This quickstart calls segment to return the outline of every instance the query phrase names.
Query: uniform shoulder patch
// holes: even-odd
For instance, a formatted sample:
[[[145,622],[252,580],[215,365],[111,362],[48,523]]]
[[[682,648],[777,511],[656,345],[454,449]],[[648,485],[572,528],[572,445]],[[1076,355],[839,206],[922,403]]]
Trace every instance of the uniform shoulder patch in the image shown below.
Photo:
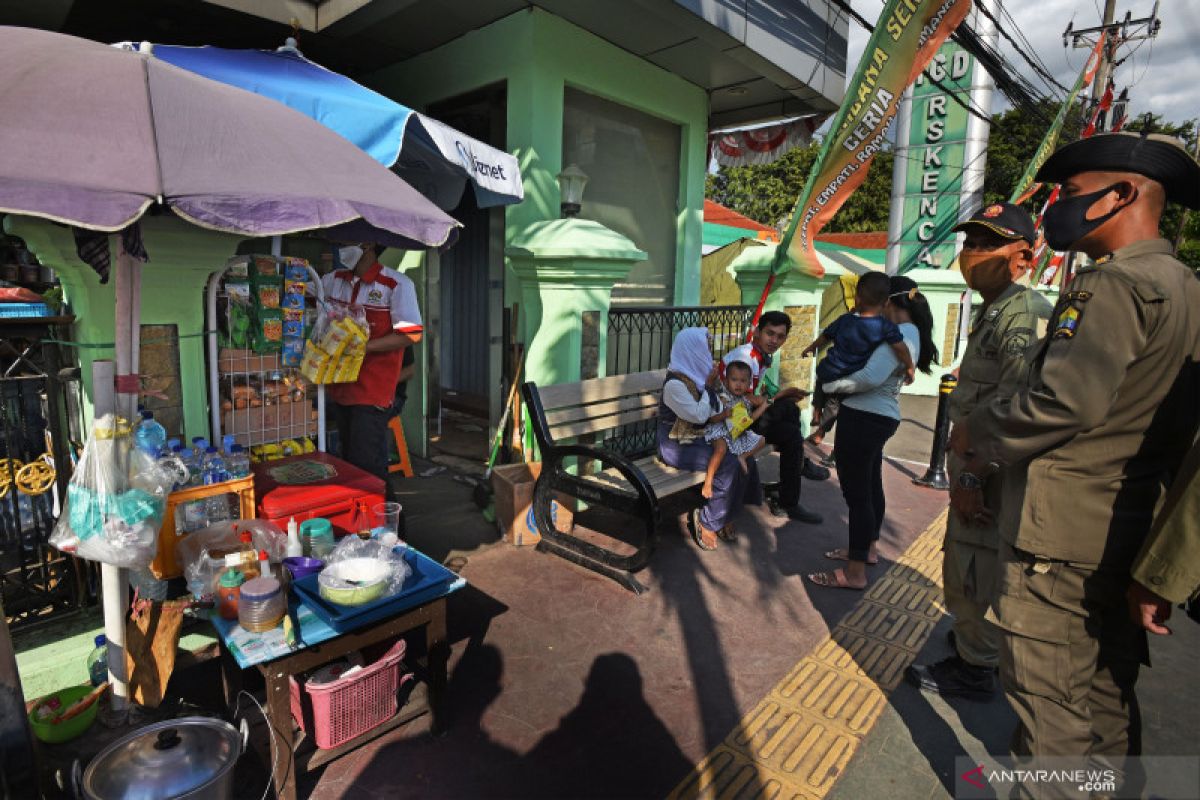
[[[1074,306],[1068,306],[1057,318],[1052,336],[1055,339],[1068,339],[1074,336],[1078,328],[1082,310]]]

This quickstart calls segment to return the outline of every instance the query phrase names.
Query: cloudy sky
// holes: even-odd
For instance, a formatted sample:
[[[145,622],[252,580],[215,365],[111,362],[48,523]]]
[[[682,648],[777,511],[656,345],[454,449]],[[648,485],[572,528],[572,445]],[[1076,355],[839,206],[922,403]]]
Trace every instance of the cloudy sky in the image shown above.
[[[1135,42],[1122,48],[1119,57],[1125,57],[1138,48],[1115,72],[1116,88],[1130,87],[1131,111],[1135,115],[1152,111],[1177,122],[1200,117],[1200,3],[1195,0],[1161,0],[1159,12],[1163,25],[1157,38],[1146,42]],[[1074,20],[1075,29],[1100,25],[1103,0],[1002,0],[1006,9],[1060,83],[1070,87],[1082,67],[1087,51],[1063,48],[1062,35],[1069,21]],[[1117,20],[1122,19],[1128,10],[1135,19],[1148,15],[1154,4],[1154,0],[1117,0]],[[1006,41],[1000,39],[1000,51],[1036,86],[1044,90],[1044,85]],[[868,35],[857,23],[851,22],[849,65],[857,64]],[[851,0],[852,7],[868,20],[877,20],[884,0]]]

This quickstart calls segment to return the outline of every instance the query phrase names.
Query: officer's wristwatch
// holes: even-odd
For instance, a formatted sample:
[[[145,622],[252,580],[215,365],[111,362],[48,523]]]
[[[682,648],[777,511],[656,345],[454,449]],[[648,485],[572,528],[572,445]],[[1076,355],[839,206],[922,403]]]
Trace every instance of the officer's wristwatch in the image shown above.
[[[983,480],[978,476],[969,472],[962,472],[958,477],[957,483],[960,488],[968,490],[980,490],[983,486]]]

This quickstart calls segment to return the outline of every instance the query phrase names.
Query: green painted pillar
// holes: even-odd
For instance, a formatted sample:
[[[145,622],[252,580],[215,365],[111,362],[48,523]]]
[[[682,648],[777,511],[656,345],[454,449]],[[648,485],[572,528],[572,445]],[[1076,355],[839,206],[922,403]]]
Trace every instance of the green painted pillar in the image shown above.
[[[544,385],[579,381],[583,338],[583,312],[598,312],[599,354],[605,353],[608,313],[613,285],[626,276],[635,263],[646,259],[646,254],[627,238],[591,220],[572,218],[534,222],[516,231],[505,253],[521,285],[521,314],[525,321],[524,330],[534,333],[527,343],[525,378]]]
[[[227,259],[236,254],[241,237],[205,230],[171,217],[147,217],[142,220],[143,239],[150,261],[141,266],[141,324],[146,325],[176,325],[179,338],[179,368],[185,437],[209,436],[208,397],[204,338],[200,335],[205,329],[205,290],[209,274],[223,267]],[[115,288],[112,280],[102,286],[95,271],[78,258],[71,229],[34,218],[9,216],[5,223],[6,231],[23,239],[42,264],[57,271],[67,300],[76,316],[75,340],[82,345],[111,344],[115,336]],[[81,347],[78,352],[86,397],[92,398],[91,361],[115,357],[112,347]],[[85,407],[85,426],[90,424],[91,407]],[[115,243],[110,243],[113,260],[115,270]]]
[[[786,269],[778,276],[763,311],[780,310],[788,314],[793,324],[787,341],[777,355],[771,370],[771,378],[782,387],[795,386],[809,391],[813,389],[815,359],[801,357],[800,352],[818,335],[821,304],[824,291],[843,272],[835,265],[819,280],[794,269]],[[776,248],[772,246],[747,248],[731,265],[745,305],[756,306],[769,276]],[[802,420],[807,424],[808,414],[802,414]]]

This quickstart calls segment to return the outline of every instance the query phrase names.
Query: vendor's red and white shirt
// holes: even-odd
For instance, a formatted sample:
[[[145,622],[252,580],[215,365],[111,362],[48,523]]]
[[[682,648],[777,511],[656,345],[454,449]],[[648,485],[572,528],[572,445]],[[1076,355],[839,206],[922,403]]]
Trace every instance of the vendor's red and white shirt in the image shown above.
[[[422,333],[423,329],[414,283],[407,277],[376,262],[360,280],[351,269],[339,269],[323,276],[322,283],[326,303],[335,306],[362,306],[370,329],[370,339],[376,339],[393,332],[411,335]],[[392,405],[402,365],[403,349],[386,352],[366,353],[357,382],[345,384],[333,384],[327,387],[332,400],[343,405],[368,405],[383,407]]]

